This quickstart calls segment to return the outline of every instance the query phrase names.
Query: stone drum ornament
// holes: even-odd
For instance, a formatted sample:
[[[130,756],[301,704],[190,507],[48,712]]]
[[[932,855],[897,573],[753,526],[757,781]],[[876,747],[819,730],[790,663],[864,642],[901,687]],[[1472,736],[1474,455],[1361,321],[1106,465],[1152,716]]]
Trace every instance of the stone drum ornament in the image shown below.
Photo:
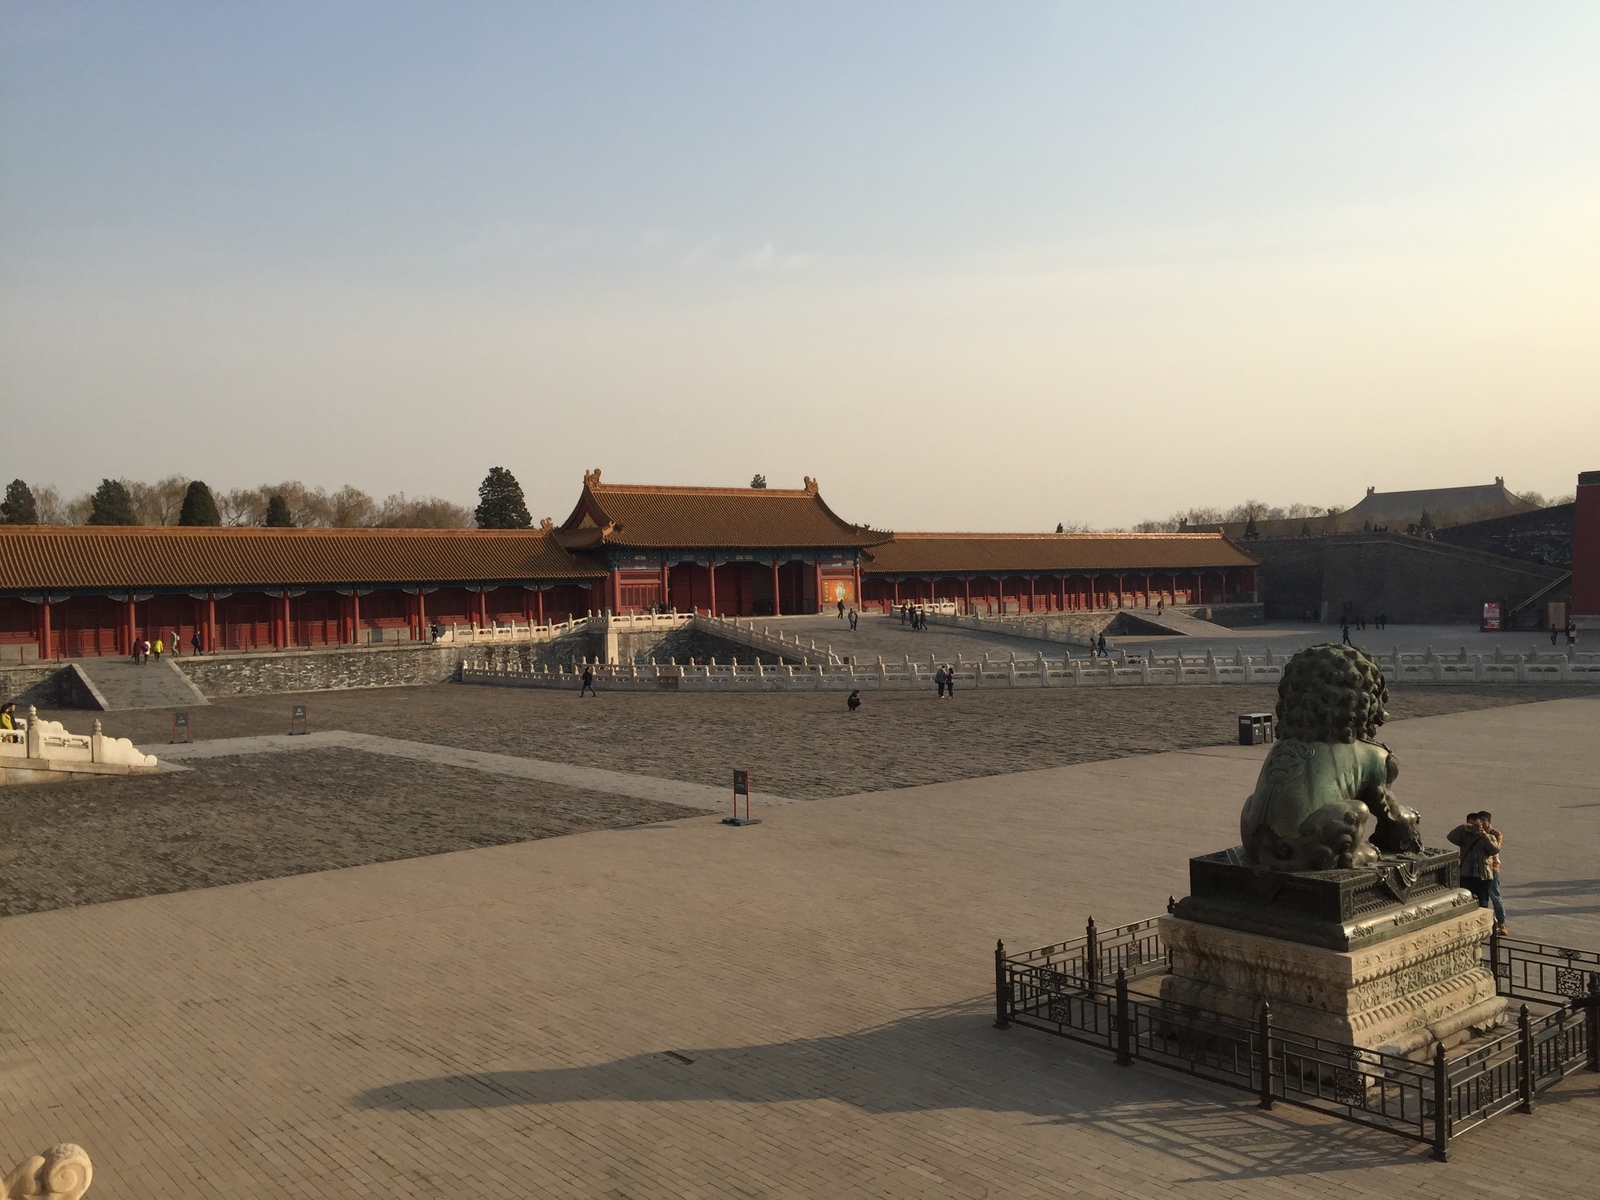
[[[1414,853],[1422,850],[1418,813],[1397,803],[1390,790],[1400,770],[1393,754],[1375,738],[1378,727],[1386,720],[1387,687],[1377,663],[1351,646],[1321,645],[1297,653],[1283,669],[1276,712],[1278,736],[1241,815],[1241,844],[1247,862],[1276,871],[1303,871],[1376,865],[1381,855]],[[1378,817],[1370,839],[1364,834],[1367,820]]]

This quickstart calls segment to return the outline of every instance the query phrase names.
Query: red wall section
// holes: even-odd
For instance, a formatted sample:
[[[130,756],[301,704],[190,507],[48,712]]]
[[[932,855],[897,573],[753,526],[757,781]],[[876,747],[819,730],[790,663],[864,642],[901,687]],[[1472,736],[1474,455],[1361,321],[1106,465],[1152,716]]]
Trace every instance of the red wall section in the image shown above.
[[[1600,471],[1580,473],[1576,491],[1573,554],[1572,594],[1571,607],[1574,621],[1582,628],[1600,630]]]

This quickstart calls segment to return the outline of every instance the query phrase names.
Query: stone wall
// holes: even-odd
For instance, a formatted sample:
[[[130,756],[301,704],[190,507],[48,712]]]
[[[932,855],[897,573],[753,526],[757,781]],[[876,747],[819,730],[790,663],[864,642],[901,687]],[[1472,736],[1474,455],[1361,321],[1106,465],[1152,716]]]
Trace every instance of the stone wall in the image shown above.
[[[72,668],[52,663],[0,668],[0,700],[14,701],[22,711],[30,704],[42,707],[75,707],[82,680]]]
[[[1324,538],[1262,539],[1252,543],[1251,551],[1263,559],[1262,575],[1267,617],[1276,620],[1301,620],[1309,609],[1320,622],[1336,623],[1346,614],[1370,619],[1381,613],[1397,623],[1434,624],[1477,624],[1486,601],[1499,601],[1509,609],[1564,574],[1558,568],[1391,532],[1342,535]]]
[[[392,686],[414,686],[440,683],[453,677],[467,647],[402,644],[390,646],[351,647],[258,654],[216,654],[183,659],[180,670],[208,697]]]

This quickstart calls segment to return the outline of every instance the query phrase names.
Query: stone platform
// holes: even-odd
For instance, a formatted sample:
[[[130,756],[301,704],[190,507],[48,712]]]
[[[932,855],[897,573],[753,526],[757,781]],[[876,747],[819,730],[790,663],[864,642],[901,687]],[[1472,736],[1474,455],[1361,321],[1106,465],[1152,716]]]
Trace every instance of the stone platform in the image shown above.
[[[1160,981],[1163,1002],[1200,1008],[1249,1025],[1257,1019],[1263,998],[1271,1002],[1275,1024],[1286,1030],[1396,1055],[1426,1059],[1440,1043],[1449,1048],[1501,1022],[1507,1002],[1497,995],[1493,976],[1480,964],[1480,946],[1492,928],[1492,915],[1462,890],[1447,905],[1452,911],[1427,923],[1345,951],[1169,916],[1160,919],[1161,937],[1172,954],[1172,972]]]

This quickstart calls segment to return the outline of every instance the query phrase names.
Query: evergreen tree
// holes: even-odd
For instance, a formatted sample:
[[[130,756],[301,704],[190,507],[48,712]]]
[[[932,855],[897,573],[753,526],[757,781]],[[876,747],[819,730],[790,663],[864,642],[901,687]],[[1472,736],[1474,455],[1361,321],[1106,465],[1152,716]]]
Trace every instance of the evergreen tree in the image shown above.
[[[507,469],[497,466],[490,469],[479,489],[480,501],[474,512],[475,524],[482,529],[523,529],[531,527],[532,521],[519,483]]]
[[[22,479],[15,479],[7,486],[4,501],[0,503],[0,523],[15,525],[38,525],[37,505],[32,491]]]
[[[215,499],[208,486],[204,482],[196,480],[190,482],[185,493],[177,522],[178,526],[220,526],[221,518]]]
[[[1246,525],[1243,535],[1245,539],[1255,539],[1259,538],[1259,530],[1255,516],[1251,515],[1248,519]]]
[[[749,486],[753,489],[766,489],[768,486],[766,478],[763,474],[758,473],[753,476]]]
[[[91,497],[91,510],[86,524],[113,526],[131,526],[137,523],[131,493],[122,482],[103,478],[101,483]]]
[[[275,494],[269,497],[265,515],[264,525],[268,527],[277,528],[293,527],[294,523],[286,499],[280,494]]]

